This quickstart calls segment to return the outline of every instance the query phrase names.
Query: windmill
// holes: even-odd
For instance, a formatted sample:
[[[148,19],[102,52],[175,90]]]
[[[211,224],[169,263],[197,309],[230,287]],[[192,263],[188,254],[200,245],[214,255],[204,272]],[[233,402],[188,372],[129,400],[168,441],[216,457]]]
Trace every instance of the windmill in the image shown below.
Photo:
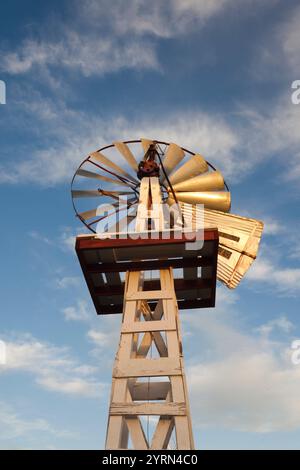
[[[255,258],[263,228],[262,222],[229,213],[231,203],[229,189],[221,173],[201,156],[172,143],[146,139],[114,143],[88,155],[78,168],[72,180],[72,200],[77,217],[92,233],[76,236],[76,250],[87,285],[96,310],[99,315],[122,313],[120,340],[114,363],[106,440],[106,449],[167,449],[173,445],[176,449],[194,449],[194,444],[183,358],[179,310],[215,307],[216,279],[230,288],[236,287]]]

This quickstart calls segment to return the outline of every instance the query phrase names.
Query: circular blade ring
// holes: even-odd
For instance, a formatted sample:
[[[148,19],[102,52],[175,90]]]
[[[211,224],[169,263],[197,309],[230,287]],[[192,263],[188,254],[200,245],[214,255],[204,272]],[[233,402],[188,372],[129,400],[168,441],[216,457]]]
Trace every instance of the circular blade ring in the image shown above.
[[[128,197],[129,206],[138,203],[140,183],[137,178],[138,161],[142,161],[151,143],[161,150],[162,157],[161,162],[160,182],[163,193],[163,200],[169,203],[176,198],[194,203],[203,201],[211,207],[215,207],[227,212],[230,208],[230,196],[229,189],[220,172],[210,163],[205,160],[202,156],[176,144],[162,141],[142,138],[137,140],[116,141],[91,153],[78,167],[73,177],[71,184],[72,203],[76,215],[89,230],[96,233],[92,226],[97,222],[97,208],[89,207],[83,210],[78,207],[80,200],[87,201],[91,198],[106,197],[116,200],[120,197]],[[101,188],[95,186],[98,180],[102,181]],[[115,186],[123,186],[120,190],[114,189]],[[172,193],[168,187],[171,183]],[[87,188],[81,185],[91,185]],[[111,152],[115,152],[113,157]]]

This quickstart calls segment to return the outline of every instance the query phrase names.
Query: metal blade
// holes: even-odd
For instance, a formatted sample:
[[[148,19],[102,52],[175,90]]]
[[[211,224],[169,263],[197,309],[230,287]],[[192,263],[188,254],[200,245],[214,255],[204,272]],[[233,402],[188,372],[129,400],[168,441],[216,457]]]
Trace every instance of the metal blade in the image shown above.
[[[102,195],[105,196],[110,197],[117,200],[122,199],[121,196],[130,195],[132,196],[132,191],[110,191],[100,190]],[[131,198],[126,201],[123,199],[125,205],[125,202],[130,202],[136,198],[134,197],[132,198]]]
[[[143,149],[144,155],[148,150],[150,145],[153,144],[153,140],[145,139],[144,140],[142,137],[141,142]]]
[[[132,191],[111,191],[101,190],[101,193],[106,196],[107,194],[107,196],[112,195],[116,196],[121,195],[132,195]]]
[[[81,169],[77,170],[76,175],[100,180],[113,183],[116,185],[128,186],[127,183],[125,183],[117,179],[110,178],[96,173],[94,172],[89,171],[79,168]]]
[[[203,175],[196,176],[190,179],[181,182],[174,185],[173,186],[174,191],[207,191],[220,190],[224,189],[224,180],[221,173],[218,170],[213,172],[207,173]]]
[[[85,211],[78,214],[78,216],[85,220],[98,216],[101,217],[102,214],[106,211],[112,210],[111,209],[112,207],[117,208],[119,204],[115,203],[110,203],[112,204],[103,204],[100,206],[101,208],[101,212],[100,214],[99,207],[97,207],[91,210]]]
[[[185,153],[179,146],[173,143],[171,143],[168,148],[165,157],[163,161],[163,166],[167,175],[169,175],[173,170],[181,161],[184,157]],[[161,172],[161,182],[164,182],[165,178],[164,172]]]
[[[127,226],[136,216],[134,214],[134,216],[126,214],[121,217],[119,216],[117,223],[114,222],[116,221],[110,221],[107,226],[107,232],[116,232],[120,230],[120,227],[123,221],[127,218],[128,222]],[[120,211],[119,214],[120,216]]]
[[[105,165],[106,166],[111,168],[117,172],[123,175],[130,180],[138,183],[138,181],[124,170],[105,156],[99,152],[94,152],[90,154],[90,157]]]
[[[208,167],[207,163],[203,157],[199,154],[195,154],[184,164],[169,177],[169,179],[172,184],[173,185],[192,177],[199,175],[208,171]]]
[[[97,190],[73,190],[71,191],[73,199],[74,198],[91,197],[101,197],[102,195],[101,191]]]
[[[217,192],[175,192],[176,197],[178,201],[184,202],[190,204],[202,204],[206,207],[210,209],[217,210],[224,212],[229,212],[231,203],[230,192],[221,192],[215,191]],[[169,196],[168,200],[168,204],[174,204],[174,199]]]
[[[96,190],[73,190],[71,191],[72,195],[73,198],[92,197],[99,197],[103,196],[112,197],[116,197],[124,195],[132,195],[132,191],[108,191],[100,189]]]
[[[125,159],[129,165],[133,168],[133,170],[137,172],[138,170],[138,166],[134,156],[129,148],[125,143],[121,142],[114,142],[114,144],[115,146]]]
[[[87,220],[91,218],[96,216],[97,208],[94,209],[90,210],[89,210],[78,214],[78,216],[84,220]]]

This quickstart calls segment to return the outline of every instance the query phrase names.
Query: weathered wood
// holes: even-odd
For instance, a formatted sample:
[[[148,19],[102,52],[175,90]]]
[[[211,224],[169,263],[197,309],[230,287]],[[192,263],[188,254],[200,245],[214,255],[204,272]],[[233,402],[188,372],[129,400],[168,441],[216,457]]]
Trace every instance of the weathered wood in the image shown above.
[[[216,259],[213,255],[217,251],[218,241],[217,229],[204,230],[204,247],[199,249],[196,256],[188,258],[189,252],[186,248],[186,241],[190,241],[186,234],[177,239],[172,237],[172,232],[170,232],[167,239],[141,238],[137,240],[120,238],[101,240],[96,235],[87,237],[77,236],[76,241],[76,251],[93,301],[98,314],[120,313],[123,311],[124,285],[120,276],[112,276],[108,283],[107,273],[119,273],[129,271],[138,271],[164,269],[171,266],[175,268],[189,268],[201,266],[211,266],[211,279],[190,279],[194,284],[184,283],[184,279],[175,279],[175,287],[178,293],[179,304],[180,308],[202,308],[206,306],[214,306],[214,273],[216,273]],[[158,290],[157,279],[149,281],[146,290]],[[192,307],[190,299],[198,299]]]
[[[186,407],[185,402],[179,403],[173,403],[171,402],[167,404],[161,403],[129,403],[124,402],[122,403],[113,403],[110,408],[110,413],[112,416],[117,415],[125,416],[130,415],[141,415],[178,416],[186,416]]]
[[[129,434],[135,449],[144,449],[149,447],[142,425],[138,417],[156,415],[160,416],[157,426],[154,433],[150,448],[167,448],[174,426],[178,449],[193,448],[193,442],[182,358],[181,335],[179,326],[178,311],[174,289],[172,270],[160,270],[161,292],[165,293],[154,307],[150,307],[148,301],[149,292],[139,290],[143,288],[143,279],[140,273],[136,272],[126,274],[125,289],[131,300],[126,300],[125,304],[119,349],[116,359],[113,375],[113,388],[109,416],[107,448],[126,448]],[[158,351],[161,358],[146,358],[153,342],[159,344]],[[163,376],[170,377],[170,382],[153,382],[150,377]],[[137,334],[143,334],[142,340],[138,348],[137,344]],[[139,377],[149,377],[148,382],[137,382]],[[174,326],[172,330],[165,328],[170,324]],[[165,331],[166,343],[162,335],[162,331]],[[141,291],[145,294],[141,301]],[[118,393],[114,391],[122,386]],[[149,327],[150,331],[143,331]]]
[[[193,228],[196,220],[199,213],[203,215],[204,228],[218,227],[219,237],[219,251],[217,269],[217,275],[218,279],[230,288],[235,288],[247,271],[256,257],[263,229],[263,223],[257,220],[208,209],[203,209],[182,204],[180,204],[183,214],[187,216],[191,216],[191,220]]]
[[[113,371],[113,376],[118,378],[127,377],[145,377],[166,376],[181,375],[182,371],[179,359],[160,358],[158,359],[140,359],[130,360],[126,362],[123,359],[118,362]]]
[[[160,417],[160,418],[153,436],[151,444],[151,449],[167,449],[174,426],[174,418],[166,417]]]
[[[172,298],[172,294],[171,293],[167,291],[158,290],[154,290],[152,291],[143,291],[131,293],[127,293],[126,298],[126,300],[149,300],[153,299],[154,300],[159,299]]]
[[[122,333],[145,332],[163,331],[176,330],[176,325],[174,322],[161,320],[159,321],[136,322],[132,323],[123,323],[121,331],[122,331]]]
[[[156,347],[161,357],[167,357],[168,355],[167,347],[163,338],[160,332],[146,332],[137,351],[137,357],[145,357],[150,349],[152,344],[152,341],[154,341]]]
[[[165,226],[164,215],[163,213],[162,202],[160,186],[158,179],[159,178],[153,177],[150,178],[150,183],[151,197],[155,205],[154,208],[154,212],[153,214],[153,209],[151,209],[151,218],[153,223],[154,221],[154,226],[153,228],[158,231],[160,231],[164,230]]]
[[[128,427],[129,432],[134,445],[134,447],[139,449],[144,450],[148,449],[148,443],[144,432],[140,421],[138,417],[133,418],[131,417],[127,417],[126,419],[126,423]],[[124,415],[125,417],[126,413],[121,413],[123,417]]]
[[[175,427],[176,449],[194,449],[182,354],[181,336],[172,269],[160,269],[160,283],[155,290],[147,290],[142,273],[138,271],[127,272],[125,280],[124,293],[124,306],[120,342],[114,365],[111,397],[106,444],[106,448],[117,449],[127,449],[130,436],[134,449],[168,449],[172,432]],[[141,416],[160,416],[150,445],[144,432]],[[155,343],[159,357],[152,357],[152,347]],[[154,184],[153,199],[159,196]],[[153,380],[153,377],[167,377],[163,381]],[[143,213],[144,223],[147,219],[147,214]]]
[[[152,332],[146,332],[143,337],[137,352],[137,357],[145,357],[150,349],[153,341],[161,357],[167,357],[168,355],[167,347],[164,339],[159,331],[155,332],[151,331]],[[147,302],[145,301],[141,301],[141,311],[146,321],[157,321],[161,319],[163,314],[162,304],[162,300],[159,300],[155,308],[154,312],[152,312]]]
[[[148,230],[148,222],[149,216],[148,209],[149,205],[148,200],[149,202],[150,178],[143,178],[140,186],[139,205],[138,205],[136,222],[135,231],[138,232],[142,232]]]

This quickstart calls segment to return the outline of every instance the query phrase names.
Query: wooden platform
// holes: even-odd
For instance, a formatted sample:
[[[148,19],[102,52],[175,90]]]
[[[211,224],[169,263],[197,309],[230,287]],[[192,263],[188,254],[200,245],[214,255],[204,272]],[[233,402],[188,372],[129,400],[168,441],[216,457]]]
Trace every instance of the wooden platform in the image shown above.
[[[161,288],[159,277],[155,278],[155,271],[161,269],[172,267],[174,271],[174,283],[179,309],[214,307],[215,303],[215,297],[218,245],[218,229],[205,229],[203,233],[204,240],[201,249],[196,244],[192,249],[186,249],[186,243],[190,243],[196,240],[196,233],[181,234],[180,239],[171,232],[166,239],[165,234],[157,234],[157,238],[145,238],[141,237],[137,239],[123,238],[100,239],[95,235],[79,235],[76,239],[76,250],[86,282],[90,292],[97,314],[123,313],[123,299],[125,280],[125,271],[152,271],[152,277],[144,281],[145,290],[152,290],[156,291]]]

